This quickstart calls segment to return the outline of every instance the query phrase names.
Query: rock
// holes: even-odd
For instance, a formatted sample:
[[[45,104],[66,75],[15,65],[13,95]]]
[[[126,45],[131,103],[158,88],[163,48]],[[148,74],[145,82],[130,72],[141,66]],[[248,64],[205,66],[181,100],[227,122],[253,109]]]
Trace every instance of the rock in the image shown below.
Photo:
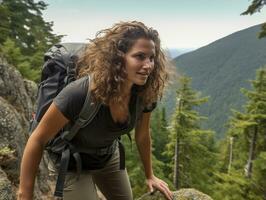
[[[9,160],[8,156],[10,157],[9,155],[3,156],[2,154],[2,158],[0,164],[0,165],[10,179],[11,183],[17,184],[18,182],[19,172],[19,168],[21,159],[26,141],[26,132],[21,123],[22,118],[19,114],[6,100],[1,97],[0,98],[0,139],[1,137],[0,144],[0,151],[5,148],[9,148],[12,152],[12,156],[13,156],[12,162],[6,162]]]
[[[17,111],[23,115],[28,119],[30,116],[33,110],[33,105],[31,100],[26,90],[25,84],[21,74],[20,74],[18,70],[16,70],[14,66],[8,65],[4,59],[0,57],[0,96],[2,97],[10,103]]]
[[[15,190],[17,189],[19,181],[19,172],[20,164],[25,145],[29,135],[29,122],[34,108],[34,104],[36,100],[37,86],[34,82],[28,80],[24,80],[20,73],[14,67],[10,65],[0,56],[0,166],[3,173],[0,174],[0,179],[3,178],[8,181],[2,182],[1,188],[9,188],[10,183],[14,189],[14,192],[8,192],[14,196],[15,196]],[[45,200],[52,192],[48,184],[48,171],[46,166],[41,162],[37,179],[35,183],[34,199],[39,200]],[[3,149],[9,149],[12,153],[4,155],[1,153]],[[0,200],[9,200],[9,197],[3,198],[0,198]],[[3,186],[6,182],[7,186]]]
[[[4,171],[3,171],[0,166],[0,200],[15,200],[15,196],[13,191],[12,189],[12,185]]]
[[[18,153],[18,157],[21,157],[22,155],[25,144],[27,134],[27,130],[25,130],[29,127],[23,127],[23,124],[27,122],[26,121],[23,116],[21,116],[13,106],[6,100],[1,97],[0,98],[0,136],[1,140],[0,145],[0,149],[5,147],[9,147],[14,150]]]
[[[34,82],[30,80],[24,79],[25,88],[27,93],[31,100],[32,105],[34,109],[32,110],[35,110],[35,104],[37,97],[37,92],[38,88],[35,82]]]
[[[212,198],[205,194],[194,189],[181,189],[179,190],[174,192],[174,200],[213,200]],[[141,197],[136,200],[165,200],[164,196],[158,191],[157,191],[152,195],[148,193],[145,194]]]
[[[205,194],[201,192],[194,189],[182,189],[178,191],[175,194],[176,199],[185,200],[212,200],[212,198]]]

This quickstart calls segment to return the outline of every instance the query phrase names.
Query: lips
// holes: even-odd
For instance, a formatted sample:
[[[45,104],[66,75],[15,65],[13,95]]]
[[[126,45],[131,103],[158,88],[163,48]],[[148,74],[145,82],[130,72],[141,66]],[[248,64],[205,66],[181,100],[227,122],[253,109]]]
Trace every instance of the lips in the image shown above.
[[[144,76],[148,76],[150,74],[148,73],[142,72],[138,72],[136,73]]]

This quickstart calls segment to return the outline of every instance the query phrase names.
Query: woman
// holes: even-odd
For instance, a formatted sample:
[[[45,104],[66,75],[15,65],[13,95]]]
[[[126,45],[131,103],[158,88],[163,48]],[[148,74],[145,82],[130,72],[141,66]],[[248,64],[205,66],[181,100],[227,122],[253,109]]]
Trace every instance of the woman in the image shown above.
[[[132,21],[115,24],[112,28],[104,30],[98,33],[96,38],[89,43],[78,63],[79,79],[65,87],[54,100],[37,127],[27,142],[22,160],[19,193],[19,200],[32,200],[34,181],[45,144],[54,137],[60,129],[69,122],[73,122],[82,108],[88,88],[93,96],[93,101],[100,102],[101,106],[97,114],[90,124],[80,130],[73,140],[73,144],[83,147],[98,148],[112,145],[122,134],[130,132],[135,126],[135,139],[144,168],[147,185],[150,191],[157,189],[161,191],[167,199],[172,199],[172,194],[165,182],[156,177],[153,173],[151,159],[151,141],[149,129],[151,112],[156,105],[156,101],[160,98],[167,78],[166,69],[166,59],[161,49],[159,36],[157,31],[147,27],[141,22]],[[127,172],[120,165],[120,152],[117,147],[114,153],[101,155],[82,154],[82,166],[83,170],[78,181],[75,173],[71,171],[67,174],[64,191],[64,199],[73,200],[97,199],[94,183],[109,200],[128,200],[133,199]],[[89,87],[85,80],[89,74],[92,78]],[[137,109],[137,102],[141,102],[141,109]]]

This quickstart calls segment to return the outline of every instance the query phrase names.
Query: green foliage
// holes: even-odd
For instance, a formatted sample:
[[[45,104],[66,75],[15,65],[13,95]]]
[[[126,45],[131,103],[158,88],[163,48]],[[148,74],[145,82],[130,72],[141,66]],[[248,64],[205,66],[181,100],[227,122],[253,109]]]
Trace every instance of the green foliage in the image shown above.
[[[176,66],[178,71],[192,78],[192,88],[198,91],[201,91],[203,96],[209,96],[209,101],[197,108],[201,115],[208,116],[209,120],[203,121],[200,127],[215,130],[217,134],[215,138],[219,139],[223,138],[228,128],[228,119],[232,108],[243,111],[241,107],[245,102],[247,98],[240,92],[240,88],[250,89],[250,85],[247,80],[253,79],[255,75],[255,70],[266,64],[266,59],[265,55],[266,49],[266,38],[259,39],[255,36],[260,29],[260,26],[256,26],[237,32],[194,51],[180,56],[175,59]],[[173,113],[173,109],[176,97],[174,96],[177,84],[170,88],[169,88],[171,96],[166,97],[167,101],[165,102],[167,114],[169,115]]]
[[[258,185],[262,186],[266,186],[266,178],[265,180],[266,174],[266,151],[263,151],[259,153],[258,156],[254,162],[254,171],[253,176],[254,182],[258,183]]]
[[[9,12],[7,8],[8,7],[5,7],[0,4],[0,23],[1,21],[0,26],[0,43],[3,43],[9,35],[9,28],[10,28],[8,16],[9,16]]]
[[[265,199],[266,187],[266,183],[265,179],[266,175],[266,140],[265,136],[266,128],[266,76],[266,67],[257,70],[257,75],[255,80],[251,81],[253,88],[253,90],[242,89],[242,92],[247,96],[248,100],[245,106],[245,112],[233,111],[234,114],[230,121],[230,128],[228,131],[228,136],[234,138],[232,153],[233,157],[231,165],[231,170],[226,172],[225,168],[229,161],[224,161],[221,165],[220,172],[216,173],[217,179],[215,186],[215,195],[216,199]],[[226,191],[230,191],[231,195],[225,196]],[[225,157],[228,157],[229,154],[227,150]]]
[[[164,107],[162,108],[158,108],[154,111],[153,112],[151,122],[151,130],[152,136],[153,152],[154,156],[159,160],[163,162],[167,162],[168,160],[167,155],[166,157],[163,153],[165,150],[167,142],[168,144],[169,135],[168,124],[166,118],[165,108]]]
[[[4,147],[0,149],[0,156],[9,155],[14,153],[15,151],[16,150],[12,150],[8,147]]]
[[[241,14],[243,15],[251,14],[249,15],[251,15],[257,12],[261,12],[260,11],[265,4],[266,4],[265,0],[253,0],[251,4],[251,6],[250,4],[246,11]]]
[[[249,4],[249,6],[245,12],[241,13],[241,15],[248,15],[248,14],[252,15],[257,12],[260,12],[263,6],[266,5],[266,1],[264,0],[253,0],[251,4],[250,6]],[[263,24],[262,24],[261,28],[261,32],[259,34],[259,38],[262,38],[266,36],[266,23],[265,23]]]
[[[27,55],[31,55],[35,53],[35,50],[39,48],[39,44],[43,44],[46,48],[59,41],[62,36],[57,36],[52,33],[52,29],[53,23],[45,22],[42,17],[42,11],[46,9],[47,5],[42,1],[38,1],[36,2],[32,0],[25,1],[21,0],[3,0],[1,7],[9,11],[7,13],[9,20],[9,26],[10,30],[9,33],[9,37],[13,39],[21,50]]]
[[[45,22],[42,16],[42,11],[46,9],[47,5],[42,1],[36,1],[30,0],[26,1],[22,0],[3,0],[0,6],[0,43],[1,51],[4,55],[10,61],[11,59],[13,65],[19,64],[19,66],[16,66],[19,70],[26,78],[36,81],[39,79],[40,71],[43,61],[43,56],[45,52],[50,46],[61,41],[62,35],[56,35],[52,33],[53,22]],[[15,49],[13,51],[9,49],[12,45]],[[19,58],[15,58],[14,54],[18,54]],[[13,55],[8,55],[9,52]]]
[[[192,90],[190,86],[190,79],[185,77],[181,79],[180,87],[177,91],[178,103],[172,119],[170,139],[165,154],[172,158],[176,156],[178,160],[178,181],[179,183],[178,188],[189,187],[195,188],[208,194],[212,189],[212,173],[213,173],[216,161],[215,157],[214,132],[207,130],[202,130],[199,125],[200,121],[206,118],[199,115],[195,108],[208,100],[205,98],[200,98],[198,93]],[[174,160],[169,164],[169,168],[174,169]],[[177,144],[178,150],[177,155],[175,155],[175,148]]]
[[[153,149],[152,150],[154,157],[157,161],[156,162],[156,166],[160,166],[161,171],[162,169],[164,179],[168,182],[169,185],[173,185],[172,184],[170,180],[172,172],[172,168],[168,166],[170,162],[171,163],[172,158],[168,156],[165,152],[166,152],[166,146],[169,142],[169,135],[170,133],[167,120],[166,117],[166,112],[164,107],[160,108],[158,106],[152,114],[151,123],[152,144]]]
[[[262,196],[258,197],[255,193],[254,195],[253,185],[251,181],[244,177],[243,173],[236,171],[231,171],[231,173],[230,174],[224,173],[216,173],[217,182],[216,182],[214,187],[213,190],[214,190],[212,195],[213,199],[220,200],[236,200],[245,199],[250,200],[254,199],[259,200],[263,200]]]
[[[258,37],[261,38],[262,38],[266,37],[266,23],[263,23],[261,26],[261,32],[260,32]]]
[[[13,65],[19,70],[22,75],[23,76],[28,79],[37,80],[39,76],[39,71],[34,69],[31,69],[30,64],[30,58],[26,56],[23,56],[19,47],[16,47],[15,42],[8,38],[3,44],[3,46],[0,46],[0,51],[4,54],[6,58],[8,63]]]

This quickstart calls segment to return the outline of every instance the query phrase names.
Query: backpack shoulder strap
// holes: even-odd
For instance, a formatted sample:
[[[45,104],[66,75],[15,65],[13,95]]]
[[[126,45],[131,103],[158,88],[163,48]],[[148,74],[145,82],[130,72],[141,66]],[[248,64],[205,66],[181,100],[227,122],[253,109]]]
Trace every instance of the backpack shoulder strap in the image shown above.
[[[71,127],[69,131],[63,132],[65,133],[61,135],[62,138],[68,140],[66,141],[71,141],[77,133],[78,132],[80,128],[82,128],[86,126],[93,120],[99,109],[101,105],[102,104],[98,103],[92,102],[91,98],[90,89],[91,83],[90,85],[91,79],[90,75],[89,77],[88,75],[88,80],[89,88],[87,93],[86,98],[80,113],[78,118],[75,122],[73,126]]]

